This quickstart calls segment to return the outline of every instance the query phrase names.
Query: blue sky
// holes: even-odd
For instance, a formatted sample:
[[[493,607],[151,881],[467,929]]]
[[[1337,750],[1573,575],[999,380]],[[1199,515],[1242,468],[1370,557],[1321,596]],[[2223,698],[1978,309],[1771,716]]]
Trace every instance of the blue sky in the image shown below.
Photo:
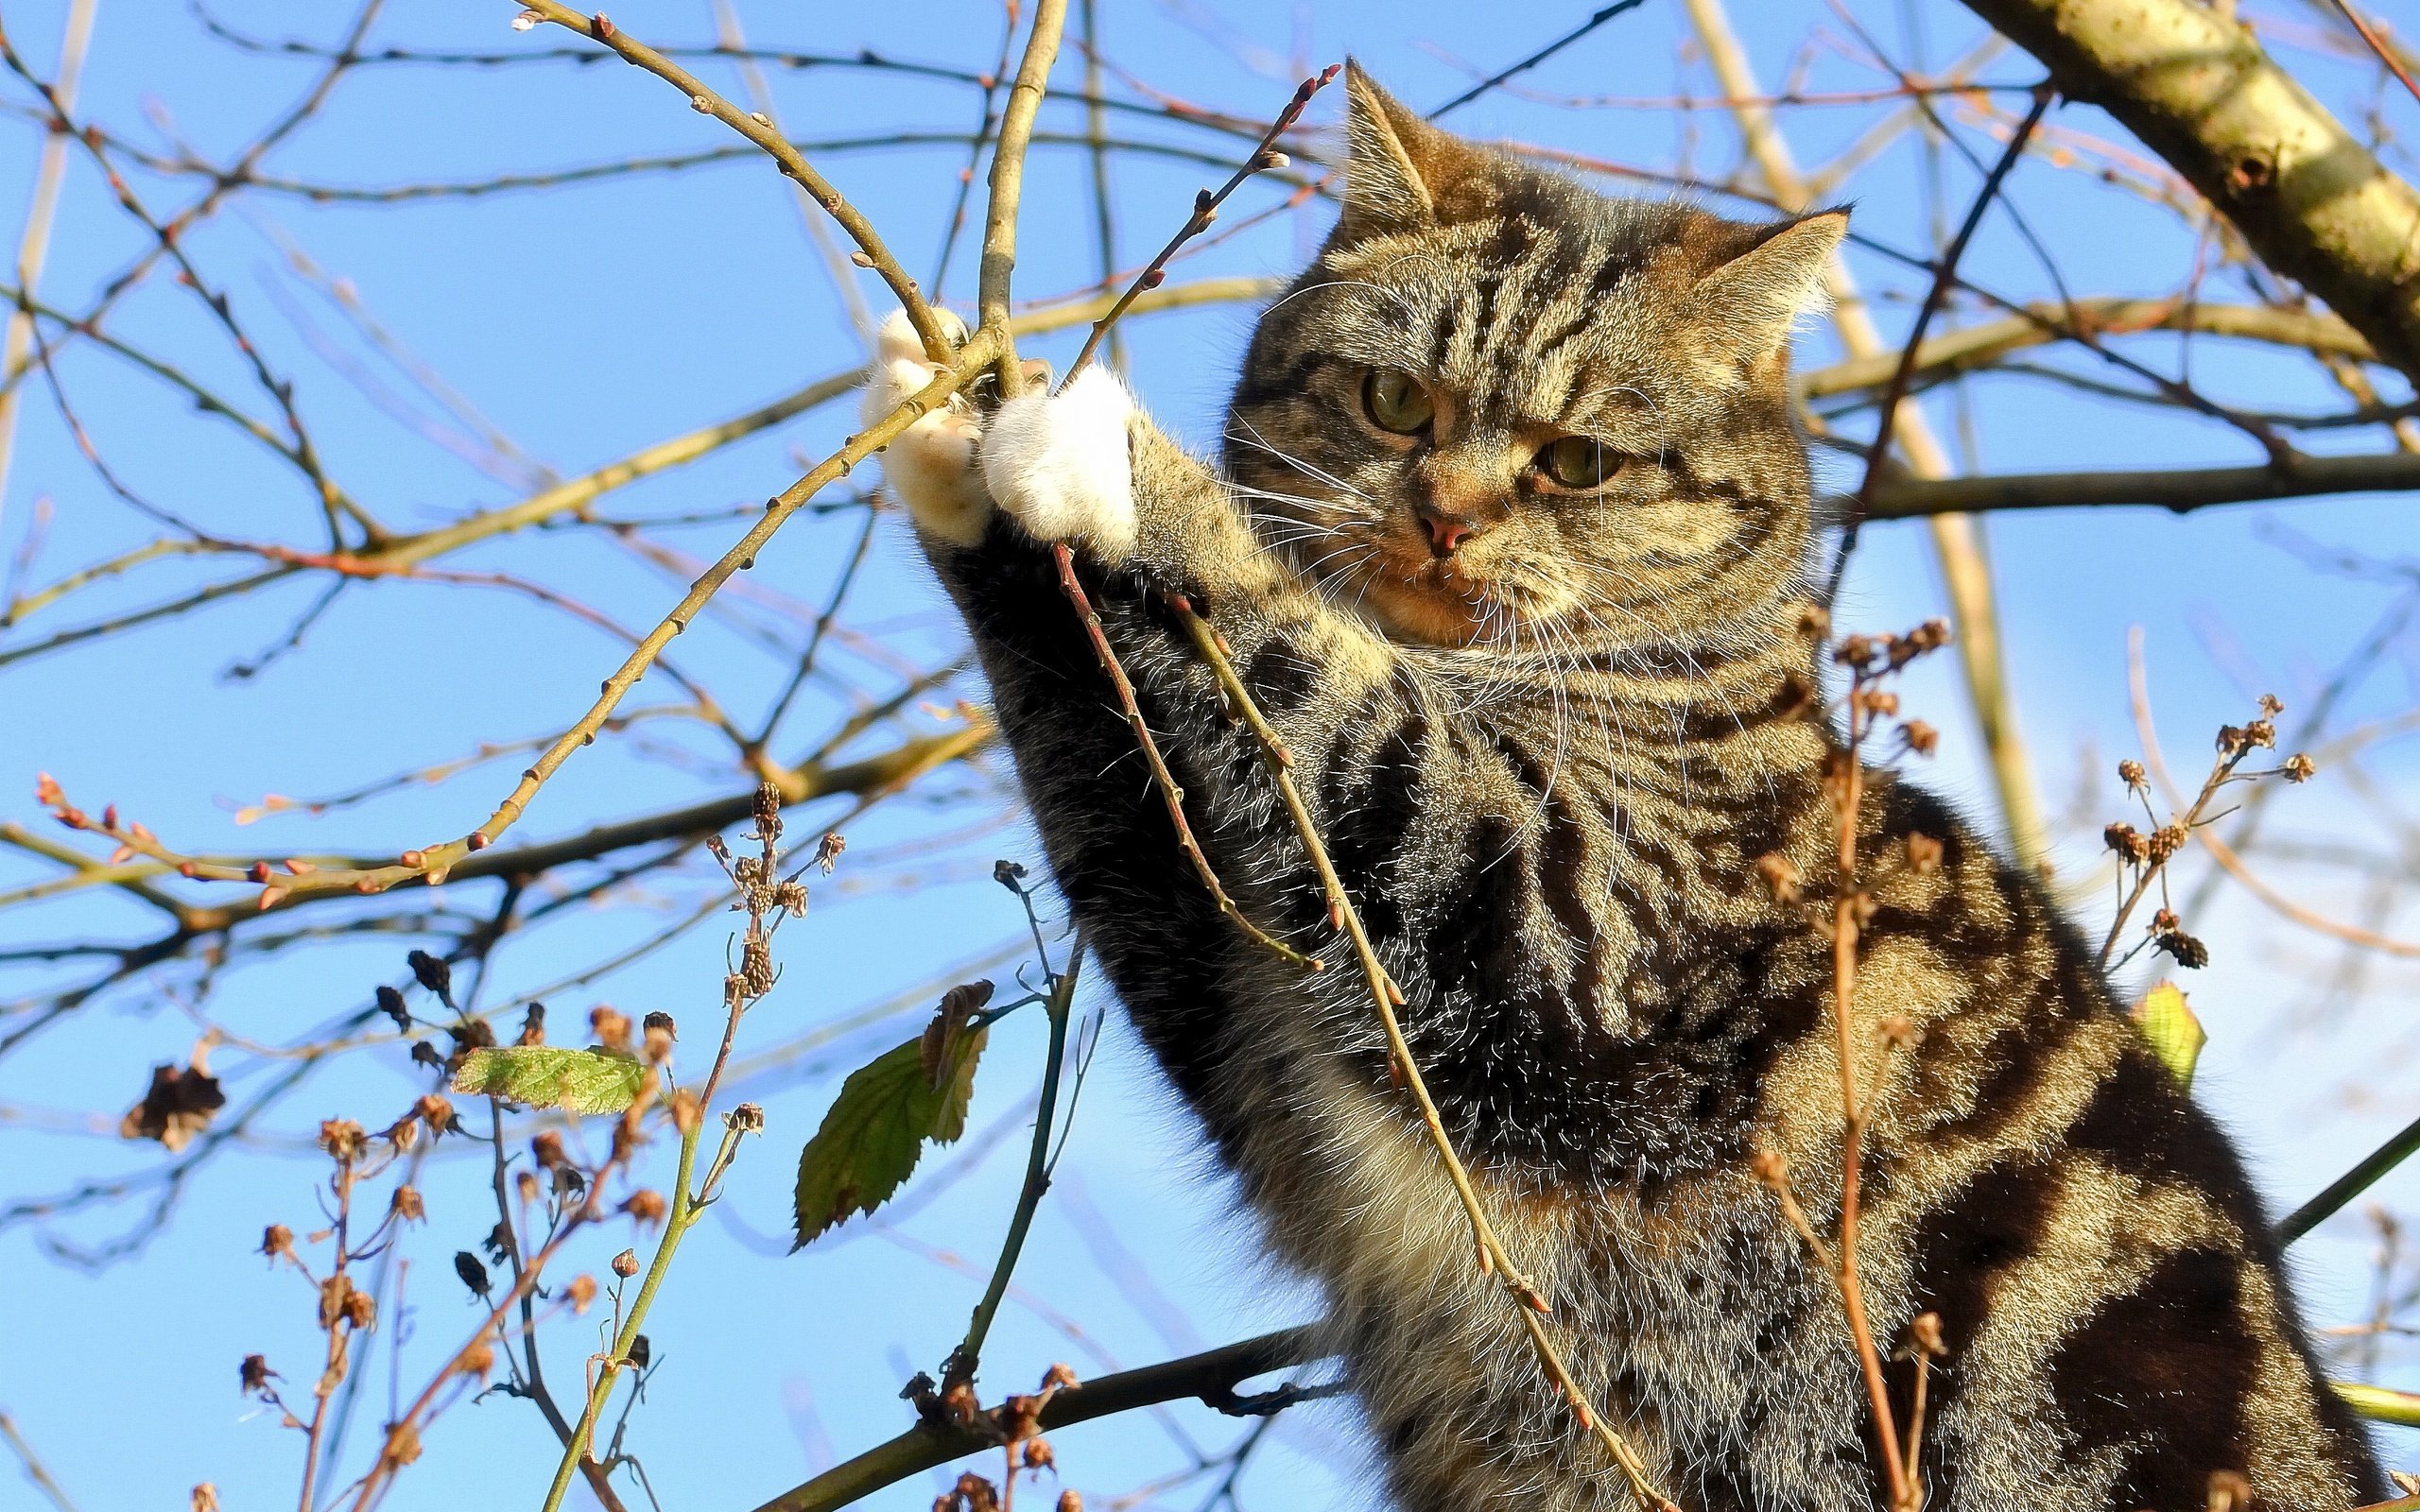
[[[749,407],[858,360],[855,333],[779,177],[746,158],[686,172],[384,207],[258,193],[196,234],[194,251],[299,391],[334,472],[383,518],[415,528],[516,494],[385,415],[346,370],[378,361],[285,257],[301,249],[530,456],[572,473]],[[900,1004],[748,1081],[771,1121],[675,1271],[649,1330],[663,1362],[630,1435],[667,1506],[747,1506],[905,1425],[897,1384],[945,1353],[979,1287],[931,1251],[987,1266],[1006,1219],[1043,1043],[1031,1015],[1004,1023],[984,1064],[966,1158],[981,1163],[883,1234],[863,1224],[800,1257],[780,1254],[794,1156],[847,1070],[913,1032],[938,988],[1015,942],[1023,918],[988,878],[994,856],[1035,857],[992,773],[952,773],[850,827],[853,858],[783,941],[784,984],[743,1028],[743,1056]],[[35,821],[34,772],[51,771],[89,806],[112,799],[187,850],[393,850],[465,831],[506,789],[512,762],[328,816],[236,826],[232,809],[270,792],[315,796],[565,724],[623,653],[611,637],[502,591],[388,582],[354,590],[260,676],[223,675],[283,638],[318,587],[299,584],[67,653],[0,664],[0,816]],[[389,1121],[423,1083],[392,1046],[335,1065],[192,1184],[167,1226],[130,1258],[92,1270],[57,1258],[135,1228],[142,1202],[0,1230],[11,1347],[0,1360],[0,1402],[85,1508],[172,1504],[208,1479],[231,1509],[292,1499],[300,1442],[236,1396],[236,1361],[258,1350],[308,1389],[312,1297],[251,1253],[267,1222],[313,1228],[316,1164],[293,1144],[324,1115]],[[2131,735],[2123,646],[2141,625],[2170,756],[2189,771],[2208,730],[2272,688],[2298,710],[2410,585],[2312,565],[2332,548],[2396,563],[2420,546],[2402,502],[2375,496],[2172,517],[2138,509],[1991,521],[2013,677],[2049,812],[2080,816],[2062,868],[2081,877]],[[1305,1317],[1313,1298],[1263,1266],[1187,1123],[1106,1002],[1108,1031],[1031,1247],[988,1354],[994,1391],[1064,1359],[1089,1374]],[[2338,955],[2227,892],[2197,924],[2220,960],[2187,986],[2213,1036],[2201,1085],[2287,1206],[2412,1114],[2407,968],[2379,964],[2348,1007],[2327,989]],[[294,180],[352,186],[469,180],[724,145],[730,138],[658,80],[614,65],[363,69],[266,167]],[[1299,74],[1353,52],[1409,101],[1433,104],[1567,27],[1582,12],[1431,5],[1150,5],[1104,4],[1103,45],[1119,71],[1250,117],[1273,112]],[[2,1201],[147,1170],[159,1152],[97,1133],[199,1031],[172,991],[107,996],[0,1062]],[[115,472],[144,494],[230,535],[311,543],[317,507],[291,473],[126,365],[79,350],[60,363],[69,398]],[[309,64],[231,50],[181,11],[104,0],[80,111],[138,141],[228,154],[307,85]],[[1993,471],[2252,461],[2240,435],[2030,378],[1994,377],[1927,413]],[[841,573],[864,516],[845,510],[794,522],[750,576],[748,617],[683,637],[680,662],[752,721],[787,670],[755,637],[791,636]],[[2187,279],[2196,242],[2165,210],[2033,163],[2011,189],[2080,294],[2163,294]],[[28,388],[0,531],[9,558],[51,500],[34,583],[137,544],[150,533],[85,467],[46,390]],[[818,684],[792,728],[801,749],[869,689],[958,644],[896,519],[883,519],[833,661],[846,683]],[[524,827],[533,839],[735,789],[730,760],[695,728],[667,720],[583,753],[547,788]],[[485,1231],[475,1151],[434,1163],[399,1320],[377,1345],[356,1457],[385,1399],[394,1341],[408,1392],[475,1320],[449,1260]],[[236,965],[213,988],[214,1021],[267,1043],[301,1041],[396,976],[405,941],[382,936]],[[1456,127],[1629,162],[1728,172],[1736,146],[1718,112],[1561,107],[1502,93],[1456,114]],[[391,1505],[533,1504],[557,1454],[533,1408],[497,1396],[445,1415]],[[977,112],[968,86],[878,70],[815,68],[770,74],[785,126],[804,140],[966,131]],[[947,0],[924,7],[742,10],[756,43],[992,66],[998,10]],[[605,498],[610,518],[720,513],[779,490],[847,431],[840,404]],[[594,963],[706,897],[694,868],[567,913],[500,954],[483,991],[499,1003]],[[1173,430],[1206,444],[1251,314],[1223,306],[1133,321],[1137,388]],[[500,540],[450,565],[539,577],[642,627],[667,609],[683,581],[593,529]],[[1709,88],[1677,6],[1649,5],[1526,78],[1544,94],[1653,96]],[[966,149],[947,143],[818,156],[924,278]],[[1260,1512],[1361,1494],[1349,1408],[1329,1402],[1281,1418],[1239,1489]],[[1046,142],[1031,165],[1018,286],[1034,298],[1096,279],[1085,158]],[[552,999],[562,1039],[595,1002],[711,1018],[725,942],[711,923],[631,968]],[[2239,404],[2288,410],[2339,402],[2308,362],[2224,343],[2143,338],[2128,349]],[[72,309],[142,245],[83,161],[72,167],[43,294]],[[1895,628],[1941,609],[1921,528],[1869,530],[1837,616],[1845,627]],[[2389,743],[2363,758],[2381,804],[2327,781],[2277,799],[2296,836],[2394,849],[2411,756]],[[138,293],[111,326],[256,404],[244,369],[191,299],[163,283]],[[1167,1430],[1139,1418],[1063,1436],[1067,1477],[1098,1504],[1188,1462]],[[1761,74],[1782,78],[1811,31],[1810,87],[1873,87],[1822,6],[1739,6]],[[1211,166],[1133,154],[1115,168],[1123,263],[1138,263],[1178,222]],[[1930,244],[1923,161],[1904,143],[1848,185],[1861,232],[1910,249]],[[570,39],[510,31],[511,5],[398,8],[378,43],[513,52]],[[1948,731],[1932,781],[1985,815],[1990,793],[1948,662],[1918,669],[1906,700]],[[95,587],[0,638],[0,649],[142,604],[225,570],[167,563]],[[1326,222],[1316,201],[1190,259],[1177,277],[1288,271]],[[2340,1322],[2362,1310],[2367,1243],[2349,1218],[2305,1245],[2314,1314]],[[1,943],[147,932],[139,907],[81,894],[0,920]],[[2044,270],[1997,216],[1965,266],[1996,291],[2043,298]],[[2401,641],[2344,700],[2331,730],[2410,707],[2411,654]],[[709,41],[713,11],[690,0],[625,0],[614,21],[651,41]],[[1801,162],[1821,163],[1876,118],[1846,109],[1789,117]],[[40,136],[19,114],[0,136],[0,207],[26,203]],[[252,2],[221,12],[245,31],[325,37],[336,17]],[[1920,287],[1859,251],[1886,331],[1902,331]],[[13,8],[10,39],[46,68],[65,5]],[[1962,9],[1914,6],[1935,63],[1978,40]],[[1122,134],[1230,154],[1241,146],[1162,121],[1118,117]],[[654,537],[710,558],[745,526],[720,517]],[[851,750],[945,725],[964,681]],[[2292,53],[2324,95],[2368,104],[2358,72]],[[268,1083],[276,1063],[224,1047],[214,1063],[239,1094]],[[1214,1453],[1245,1428],[1188,1406],[1169,1419]],[[2310,872],[2308,901],[2355,918],[2360,889]],[[578,1378],[582,1325],[549,1334],[551,1377]],[[1856,7],[1893,46],[1910,47],[1897,7]],[[1975,177],[1952,157],[1943,198],[1954,222]],[[1149,1504],[1196,1507],[1216,1483],[1193,1480]],[[173,206],[193,188],[138,175],[137,191]],[[1045,131],[1080,130],[1080,107],[1046,106]],[[2010,53],[1984,73],[2024,84],[2037,70]],[[2070,106],[2053,123],[2108,134],[2106,119]],[[50,873],[0,856],[0,888]],[[597,1235],[575,1263],[599,1269],[620,1232]],[[921,1478],[872,1504],[928,1504]],[[1227,224],[1283,196],[1253,184]],[[971,244],[942,291],[971,295]],[[0,1506],[34,1495],[0,1468]],[[633,701],[679,700],[660,675]],[[2408,131],[2411,100],[2376,102]],[[46,978],[17,971],[0,1002]],[[1070,335],[1031,348],[1065,361]]]

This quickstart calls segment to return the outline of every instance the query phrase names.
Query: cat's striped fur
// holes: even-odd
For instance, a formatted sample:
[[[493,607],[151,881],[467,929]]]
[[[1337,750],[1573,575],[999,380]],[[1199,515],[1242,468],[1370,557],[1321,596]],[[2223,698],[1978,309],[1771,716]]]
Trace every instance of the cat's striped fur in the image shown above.
[[[1821,879],[1835,826],[1819,777],[1833,734],[1804,707],[1809,477],[1784,396],[1786,330],[1840,232],[1839,217],[1753,229],[1676,206],[1611,200],[1429,129],[1353,74],[1347,211],[1321,259],[1262,319],[1233,406],[1224,480],[1136,418],[1131,427],[1133,549],[1078,555],[1212,862],[1248,912],[1332,964],[1309,976],[1241,939],[1194,881],[1043,546],[1011,518],[927,530],[929,555],[967,617],[1058,882],[1143,1034],[1237,1174],[1277,1252],[1320,1282],[1399,1505],[1415,1510],[1616,1508],[1624,1482],[1549,1395],[1388,1069],[1368,1000],[1251,745],[1155,594],[1183,591],[1203,608],[1294,755],[1304,793],[1407,1003],[1408,1038],[1513,1253],[1545,1287],[1572,1366],[1689,1512],[1866,1509],[1881,1498],[1866,1408],[1836,1296],[1748,1165],[1759,1149],[1783,1156],[1819,1228],[1836,1215],[1841,1108],[1829,1014],[1829,945],[1756,874],[1771,853]],[[1861,817],[1864,881],[1876,901],[1853,1008],[1865,1044],[1894,1016],[1922,1031],[1873,1090],[1861,1253],[1869,1306],[1886,1351],[1925,1309],[1945,1326],[1922,1469],[1932,1504],[1963,1512],[2201,1507],[2212,1471],[2244,1473],[2261,1508],[2344,1508],[2384,1493],[2362,1431],[2321,1383],[2259,1206],[2227,1141],[2136,1040],[2076,934],[2042,895],[1936,800],[1877,772]],[[1636,460],[1597,494],[1547,498],[1489,460],[1534,447],[1541,429],[1582,433]],[[1355,413],[1358,374],[1402,369],[1450,401],[1426,445],[1405,449]],[[1420,505],[1473,519],[1490,554],[1447,582],[1392,568]],[[1913,834],[1944,843],[1937,870],[1908,864]],[[1437,628],[1472,604],[1461,643]]]

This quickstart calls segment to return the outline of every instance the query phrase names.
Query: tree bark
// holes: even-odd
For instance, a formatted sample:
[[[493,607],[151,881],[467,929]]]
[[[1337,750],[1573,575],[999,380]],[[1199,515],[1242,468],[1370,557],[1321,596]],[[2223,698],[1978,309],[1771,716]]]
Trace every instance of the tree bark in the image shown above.
[[[2064,94],[2110,112],[2224,213],[2271,268],[2298,281],[2368,338],[2380,358],[2420,378],[2420,194],[2382,165],[2345,128],[2264,53],[2251,30],[2216,8],[2187,0],[1964,0],[1971,9],[2048,65]]]

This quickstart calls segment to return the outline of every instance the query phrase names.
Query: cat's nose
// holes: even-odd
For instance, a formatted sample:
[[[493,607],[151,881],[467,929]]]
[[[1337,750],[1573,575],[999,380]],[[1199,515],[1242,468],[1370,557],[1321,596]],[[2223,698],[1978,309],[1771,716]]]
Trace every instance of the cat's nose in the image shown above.
[[[1459,550],[1462,544],[1480,531],[1478,523],[1469,519],[1445,513],[1424,506],[1417,512],[1428,535],[1432,555],[1440,558],[1451,556]]]

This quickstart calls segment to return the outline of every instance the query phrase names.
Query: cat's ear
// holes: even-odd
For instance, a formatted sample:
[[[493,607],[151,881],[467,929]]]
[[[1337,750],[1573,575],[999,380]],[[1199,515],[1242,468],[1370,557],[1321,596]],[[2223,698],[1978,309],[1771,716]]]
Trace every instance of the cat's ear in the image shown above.
[[[1821,309],[1825,301],[1824,274],[1848,225],[1848,211],[1841,209],[1817,213],[1778,226],[1743,251],[1701,277],[1694,291],[1703,315],[1703,327],[1730,356],[1752,362],[1780,349],[1799,317]]]
[[[1467,196],[1461,191],[1491,164],[1483,151],[1430,125],[1375,83],[1355,60],[1348,59],[1345,69],[1347,157],[1344,165],[1344,206],[1336,235],[1346,244],[1374,235],[1416,230],[1451,216],[1452,208]]]

